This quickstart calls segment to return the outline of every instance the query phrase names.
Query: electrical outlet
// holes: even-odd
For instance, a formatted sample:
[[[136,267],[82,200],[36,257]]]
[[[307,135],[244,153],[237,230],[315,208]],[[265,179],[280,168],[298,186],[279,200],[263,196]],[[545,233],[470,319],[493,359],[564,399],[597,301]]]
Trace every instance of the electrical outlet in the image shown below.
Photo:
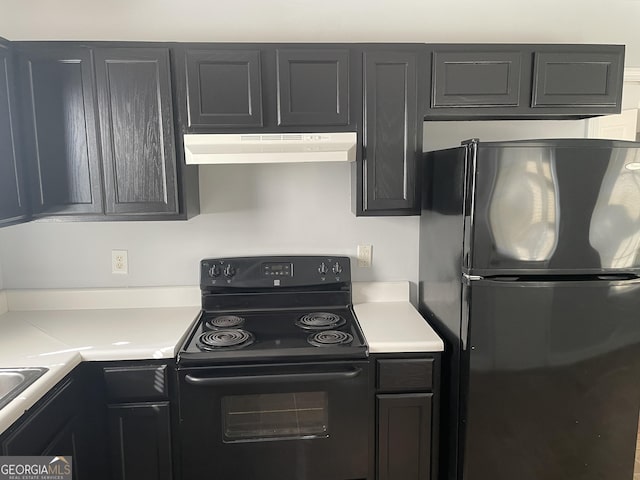
[[[112,250],[112,274],[128,274],[128,252],[125,250]]]
[[[366,268],[371,267],[372,263],[372,245],[357,245],[357,266]]]

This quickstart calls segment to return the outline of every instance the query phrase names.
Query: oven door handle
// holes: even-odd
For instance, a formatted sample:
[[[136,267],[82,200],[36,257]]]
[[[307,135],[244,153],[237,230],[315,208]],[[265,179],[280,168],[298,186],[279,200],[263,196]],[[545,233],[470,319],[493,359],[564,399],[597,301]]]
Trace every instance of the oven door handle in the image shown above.
[[[217,386],[244,383],[261,384],[289,382],[320,381],[327,381],[342,380],[354,378],[360,375],[362,371],[359,367],[345,371],[323,372],[292,374],[258,375],[225,377],[201,377],[188,374],[184,377],[187,383],[197,386]]]

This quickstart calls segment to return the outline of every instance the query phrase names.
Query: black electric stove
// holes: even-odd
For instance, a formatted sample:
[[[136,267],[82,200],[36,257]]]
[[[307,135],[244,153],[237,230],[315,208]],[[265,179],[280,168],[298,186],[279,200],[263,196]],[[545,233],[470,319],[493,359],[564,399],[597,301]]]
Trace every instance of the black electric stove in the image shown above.
[[[206,365],[275,362],[289,362],[328,359],[362,359],[367,357],[368,348],[351,306],[351,286],[350,261],[348,257],[306,256],[271,256],[216,259],[205,259],[201,263],[202,310],[178,355],[179,365]]]

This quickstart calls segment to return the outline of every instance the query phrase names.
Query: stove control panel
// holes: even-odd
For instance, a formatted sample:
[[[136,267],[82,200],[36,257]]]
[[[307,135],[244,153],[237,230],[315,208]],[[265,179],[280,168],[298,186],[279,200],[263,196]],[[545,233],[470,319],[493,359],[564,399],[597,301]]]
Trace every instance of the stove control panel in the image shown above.
[[[201,261],[201,290],[207,290],[220,287],[225,288],[274,288],[340,284],[350,283],[350,258],[342,256],[271,256],[267,257],[238,257],[214,259],[206,259]]]

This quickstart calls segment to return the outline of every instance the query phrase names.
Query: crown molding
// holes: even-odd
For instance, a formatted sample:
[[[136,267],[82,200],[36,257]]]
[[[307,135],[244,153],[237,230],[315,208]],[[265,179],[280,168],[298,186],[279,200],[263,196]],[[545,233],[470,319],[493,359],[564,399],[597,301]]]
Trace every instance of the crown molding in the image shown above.
[[[636,82],[640,83],[640,67],[627,67],[624,71],[624,82]]]

